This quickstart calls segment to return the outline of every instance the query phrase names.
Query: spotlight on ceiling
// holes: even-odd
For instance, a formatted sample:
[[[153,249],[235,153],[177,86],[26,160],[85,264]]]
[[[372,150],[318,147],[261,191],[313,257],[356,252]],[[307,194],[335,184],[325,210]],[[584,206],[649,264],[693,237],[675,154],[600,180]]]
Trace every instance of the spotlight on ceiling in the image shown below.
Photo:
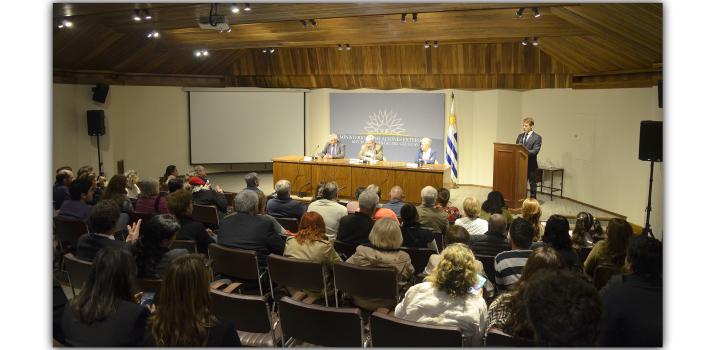
[[[429,41],[425,41],[424,44],[424,46],[426,49],[430,47],[430,43]]]
[[[133,15],[132,19],[137,22],[141,21],[142,19],[139,14],[139,10],[135,10]]]
[[[345,50],[347,51],[351,50],[350,44],[345,44]]]
[[[343,48],[342,44],[338,44],[337,47],[338,50],[341,51],[343,50]]]
[[[266,49],[262,49],[262,53],[267,53],[268,50]]]
[[[540,12],[538,7],[533,7],[532,10],[534,13],[534,17],[536,18],[540,17]]]
[[[160,35],[158,31],[156,30],[154,30],[150,32],[145,36],[148,38],[155,38],[155,39],[160,37]]]
[[[197,57],[207,57],[209,54],[209,52],[205,49],[194,50],[194,55]]]
[[[521,42],[521,43],[523,46],[527,46],[528,44],[528,39],[526,36]]]
[[[401,16],[401,21],[402,23],[406,23],[406,19],[407,15],[406,13],[402,13]]]
[[[434,48],[438,48],[439,46],[438,41],[434,41],[433,46]]]
[[[522,17],[524,10],[524,8],[519,8],[521,9],[518,9],[516,13],[517,17]]]
[[[300,20],[301,24],[302,24],[303,28],[307,28],[308,25],[306,21],[304,20]]]
[[[149,20],[152,19],[152,15],[151,17],[149,10],[144,10],[144,18],[145,20]]]
[[[62,20],[57,26],[57,28],[61,29],[64,28],[70,28],[73,26],[73,22],[69,20]]]
[[[272,48],[270,48],[269,50],[269,54],[270,52],[271,54],[275,52],[276,49]]]
[[[251,11],[251,8],[249,3],[245,3],[244,9],[242,10],[247,11]]]
[[[533,40],[532,45],[534,46],[538,46],[539,44],[539,39],[538,37],[534,37]]]
[[[412,13],[412,19],[413,23],[417,23],[418,21],[418,14],[416,13]]]
[[[240,11],[240,9],[237,4],[233,4],[231,7],[231,12],[235,14],[239,13]]]
[[[314,19],[310,19],[310,21],[309,19],[310,23],[313,28],[317,28],[317,21]]]

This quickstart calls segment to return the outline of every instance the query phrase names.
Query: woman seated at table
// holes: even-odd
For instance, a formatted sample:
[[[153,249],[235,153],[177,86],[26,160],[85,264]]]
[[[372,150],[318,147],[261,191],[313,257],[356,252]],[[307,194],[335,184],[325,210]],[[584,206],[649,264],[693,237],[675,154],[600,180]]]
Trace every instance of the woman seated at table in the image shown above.
[[[416,157],[417,161],[422,161],[423,164],[437,164],[436,155],[436,151],[430,148],[432,140],[426,137],[421,140],[421,145]]]

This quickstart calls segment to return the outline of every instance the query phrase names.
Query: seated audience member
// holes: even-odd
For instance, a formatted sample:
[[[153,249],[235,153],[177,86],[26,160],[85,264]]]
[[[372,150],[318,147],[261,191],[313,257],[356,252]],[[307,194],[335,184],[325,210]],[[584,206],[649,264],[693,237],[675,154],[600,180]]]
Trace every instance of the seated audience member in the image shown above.
[[[533,275],[528,281],[524,296],[526,311],[535,335],[535,345],[542,347],[586,347],[595,346],[599,331],[602,307],[597,290],[581,274],[564,269],[556,270],[545,269]]]
[[[506,206],[504,198],[501,192],[497,191],[491,191],[487,196],[486,200],[482,204],[480,213],[478,217],[483,219],[488,220],[492,214],[501,214],[505,219],[507,224],[506,231],[513,220],[513,216],[508,210]]]
[[[220,217],[224,216],[227,212],[228,203],[222,192],[214,190],[205,185],[204,184],[202,179],[196,176],[190,178],[189,182],[192,188],[193,203],[201,205],[211,205],[216,207]]]
[[[332,181],[320,186],[321,195],[321,199],[312,202],[308,207],[307,212],[311,211],[319,213],[322,216],[326,226],[326,234],[330,240],[334,240],[336,238],[339,226],[340,219],[347,214],[347,208],[337,202],[338,194],[338,189],[337,184],[333,181]]]
[[[338,228],[337,239],[342,242],[356,245],[369,243],[369,236],[374,224],[372,216],[379,200],[376,194],[370,191],[365,191],[359,196],[360,211],[345,216],[340,219]]]
[[[87,203],[92,200],[94,185],[91,177],[84,176],[84,177],[76,179],[70,184],[70,200],[64,200],[57,215],[64,218],[83,221],[87,222],[90,216],[90,213],[93,207]]]
[[[516,218],[511,225],[508,238],[512,250],[499,253],[495,258],[495,268],[496,274],[495,276],[497,289],[501,292],[506,290],[520,279],[524,267],[527,259],[532,252],[530,249],[534,232],[531,224],[526,220],[522,218]]]
[[[97,176],[96,177],[94,171],[89,174],[95,177],[95,192],[93,198],[93,202],[89,204],[95,205],[101,200],[102,200],[108,183],[107,179],[102,175]]]
[[[430,148],[432,141],[430,138],[425,137],[421,141],[421,145],[416,156],[417,161],[421,162],[424,164],[437,164],[436,155],[436,151]]]
[[[582,271],[578,255],[572,247],[572,243],[569,232],[569,224],[566,218],[560,215],[552,215],[546,223],[543,237],[541,242],[535,242],[531,248],[535,248],[536,243],[554,248],[561,256],[566,267],[580,271]]]
[[[463,203],[463,207],[465,216],[455,221],[455,224],[465,227],[467,229],[471,236],[484,235],[488,230],[488,221],[478,217],[480,210],[480,203],[475,197],[466,197]]]
[[[443,250],[441,259],[437,267],[428,277],[425,282],[410,287],[401,303],[396,306],[394,314],[397,318],[428,324],[448,326],[457,326],[461,329],[465,346],[482,347],[483,333],[486,327],[487,307],[482,295],[482,291],[476,288],[480,264],[476,261],[473,254],[464,244],[451,244]]]
[[[591,213],[583,212],[579,212],[576,217],[575,226],[572,233],[572,240],[574,249],[588,248],[592,248],[594,242],[591,236],[590,229],[591,231],[594,220],[594,218]]]
[[[197,249],[199,253],[208,254],[208,246],[216,241],[216,237],[212,230],[206,229],[203,224],[192,219],[193,206],[192,203],[192,194],[185,190],[179,190],[169,194],[167,198],[169,210],[178,220],[181,226],[177,234],[176,239],[185,240],[192,240],[196,242]]]
[[[203,185],[208,185],[209,187],[209,180],[206,169],[202,165],[198,165],[194,167],[193,176],[197,177],[201,179]]]
[[[111,200],[117,205],[121,212],[130,213],[134,211],[132,204],[127,196],[126,190],[127,178],[121,174],[117,174],[112,177],[108,183],[104,191],[102,198],[104,200]]]
[[[56,175],[62,171],[65,170],[69,170],[71,173],[73,170],[74,169],[70,166],[62,166],[57,169],[56,170]]]
[[[527,285],[527,281],[537,272],[543,269],[549,269],[556,270],[564,268],[562,258],[557,251],[550,247],[541,247],[532,251],[523,269],[522,275],[518,281],[508,292],[500,294],[490,305],[488,315],[488,329],[497,329],[515,338],[528,342],[532,342],[534,338],[534,333],[530,324],[526,311],[526,306],[523,298]]]
[[[78,178],[84,175],[94,174],[94,169],[92,166],[86,165],[85,166],[81,166],[77,171],[77,176]]]
[[[157,279],[161,279],[169,264],[177,257],[188,253],[187,249],[168,249],[174,241],[180,226],[176,218],[168,214],[156,215],[143,224],[140,230],[140,244],[138,245],[137,260],[138,278]]]
[[[500,214],[493,214],[489,217],[488,224],[488,231],[483,235],[471,236],[469,244],[475,255],[490,256],[495,256],[501,252],[512,250],[507,239],[506,222],[504,216]]]
[[[89,221],[89,229],[91,233],[84,234],[80,236],[77,243],[76,254],[78,258],[88,261],[92,261],[101,249],[109,246],[124,249],[130,252],[134,251],[133,245],[139,236],[139,231],[142,220],[133,223],[132,227],[128,226],[128,234],[125,241],[116,240],[113,234],[115,226],[120,214],[117,204],[110,200],[101,200],[91,211]]]
[[[461,217],[460,212],[458,208],[454,206],[449,202],[450,198],[450,193],[448,189],[444,188],[440,188],[437,192],[437,197],[435,207],[447,213],[447,218],[450,224],[454,224],[457,219]]]
[[[259,183],[260,181],[257,173],[256,172],[252,172],[247,174],[246,174],[244,178],[246,183],[246,188],[242,189],[245,190],[251,190],[257,192],[255,193],[262,192],[259,188]]]
[[[374,135],[366,135],[365,143],[361,146],[361,150],[358,154],[358,158],[363,160],[376,161],[380,161],[384,160],[383,152],[383,148],[381,144],[377,143]]]
[[[160,214],[168,214],[169,210],[167,206],[167,200],[164,196],[159,195],[159,181],[154,179],[146,179],[139,182],[140,193],[135,204],[135,212],[139,213]]]
[[[652,237],[641,236],[633,239],[628,250],[627,259],[630,273],[626,275],[618,275],[613,277],[605,288],[600,292],[603,306],[603,317],[601,331],[598,345],[602,347],[654,347],[659,348],[663,346],[663,297],[662,274],[663,268],[662,243]]]
[[[55,182],[53,186],[53,208],[56,210],[60,209],[61,206],[64,201],[71,199],[69,188],[74,179],[73,174],[71,170],[64,169],[59,171],[56,175]]]
[[[175,178],[171,180],[170,179],[167,183],[168,187],[168,193],[172,193],[178,190],[184,189],[190,191],[192,191],[192,187],[181,178]]]
[[[272,222],[274,231],[277,235],[287,236],[287,232],[277,220],[276,218],[266,213],[266,204],[267,202],[264,193],[261,191],[257,192],[258,198],[258,210],[257,214],[261,217],[271,222]]]
[[[365,191],[369,191],[375,193],[378,198],[378,202],[376,206],[375,210],[372,216],[375,221],[385,217],[390,218],[400,223],[396,214],[391,210],[383,207],[379,202],[379,198],[381,198],[381,188],[374,184],[369,184]]]
[[[402,235],[399,225],[391,219],[385,218],[376,221],[369,236],[370,244],[357,246],[356,251],[346,262],[354,265],[376,267],[392,267],[396,270],[398,284],[401,289],[410,281],[414,274],[414,269],[409,256],[407,253],[399,249],[402,244]],[[381,307],[390,308],[394,308],[397,301],[373,298],[353,297],[354,304],[363,309],[368,311],[372,311]]]
[[[395,213],[397,217],[401,217],[401,210],[405,203],[403,200],[404,196],[402,187],[396,185],[391,188],[389,196],[389,200],[387,203],[383,204],[383,208],[390,209]]]
[[[65,341],[69,346],[78,347],[130,347],[141,346],[144,336],[147,319],[151,311],[146,307],[139,304],[132,292],[135,284],[136,268],[131,254],[124,250],[113,247],[108,247],[99,251],[94,261],[88,277],[79,294],[72,299],[64,310],[62,322],[62,329],[65,336]]]
[[[276,217],[291,218],[296,218],[299,222],[305,212],[305,210],[301,202],[292,199],[290,195],[291,187],[290,181],[282,179],[278,181],[275,185],[276,198],[269,199],[267,203],[267,210],[268,214]]]
[[[359,204],[358,200],[361,193],[365,191],[366,187],[364,186],[359,186],[358,188],[357,186],[354,196],[355,200],[351,201],[346,204],[347,214],[351,214],[355,213],[359,211]]]
[[[443,234],[446,232],[449,225],[448,219],[448,215],[446,212],[435,207],[436,200],[438,196],[438,192],[433,186],[426,186],[421,191],[422,204],[416,207],[420,218],[419,220],[420,224],[433,230],[442,232]]]
[[[211,301],[209,291],[209,285],[211,277],[203,257],[195,254],[178,257],[169,265],[162,282],[158,296],[162,303],[157,305],[155,312],[149,317],[144,346],[149,347],[237,347],[241,346],[235,325],[231,322],[221,322],[211,313]]]
[[[607,234],[608,238],[595,244],[584,263],[584,271],[591,277],[593,277],[595,268],[602,264],[610,264],[620,268],[624,266],[629,241],[632,234],[632,228],[628,222],[618,218],[614,218],[609,221],[608,225]]]
[[[178,171],[176,166],[174,165],[168,165],[162,178],[162,182],[166,183],[164,184],[169,184],[169,181],[173,180],[179,176],[179,171]]]
[[[340,159],[345,157],[345,145],[339,142],[338,136],[334,133],[329,135],[328,141],[325,145],[320,153],[320,157],[328,159]]]
[[[53,289],[52,330],[52,334],[53,340],[59,342],[60,344],[67,345],[64,334],[62,330],[62,323],[63,313],[66,307],[68,300],[59,281],[55,278],[53,278]]]
[[[234,200],[235,213],[229,215],[222,219],[217,230],[218,244],[228,247],[249,250],[253,250],[257,252],[258,262],[263,269],[267,266],[266,260],[267,256],[271,253],[283,255],[285,244],[284,238],[276,233],[271,221],[262,216],[258,215],[258,194],[254,191],[240,191],[236,196]]]
[[[125,173],[127,179],[126,188],[127,197],[130,199],[137,199],[140,192],[138,185],[137,185],[140,179],[136,171],[134,170],[130,170]]]
[[[288,238],[285,246],[284,255],[288,257],[321,263],[326,266],[328,271],[331,271],[334,263],[342,261],[333,247],[333,243],[329,241],[325,233],[325,225],[322,216],[315,212],[309,212],[304,214],[301,220],[297,234],[293,237]],[[324,297],[321,291],[312,291],[304,290],[305,293],[315,298],[322,298]],[[297,291],[289,287],[291,295]]]
[[[543,233],[544,227],[540,222],[540,218],[542,214],[539,202],[534,198],[527,198],[522,202],[521,210],[522,218],[528,221],[532,225],[533,229],[533,233],[532,242],[536,242],[541,240]]]
[[[417,210],[412,204],[405,204],[401,210],[402,225],[401,228],[403,239],[403,247],[424,248],[429,248],[434,250],[437,252],[438,249],[433,232],[429,229],[420,225],[418,221],[419,217]]]

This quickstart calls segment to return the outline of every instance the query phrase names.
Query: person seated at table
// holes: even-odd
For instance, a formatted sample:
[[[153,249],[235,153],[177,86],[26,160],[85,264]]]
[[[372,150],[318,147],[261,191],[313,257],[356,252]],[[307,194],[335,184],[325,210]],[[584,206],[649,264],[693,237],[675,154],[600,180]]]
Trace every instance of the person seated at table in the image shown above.
[[[323,148],[320,154],[322,158],[331,159],[339,159],[345,157],[345,145],[339,142],[338,136],[334,133],[329,135],[328,141]]]
[[[365,142],[366,143],[361,146],[361,150],[358,154],[358,158],[363,159],[367,159],[380,161],[384,160],[383,154],[383,150],[382,145],[376,143],[374,135],[367,135]]]
[[[430,148],[432,141],[430,138],[425,137],[421,141],[421,145],[416,157],[417,161],[422,161],[423,164],[437,164],[436,155],[436,151]]]

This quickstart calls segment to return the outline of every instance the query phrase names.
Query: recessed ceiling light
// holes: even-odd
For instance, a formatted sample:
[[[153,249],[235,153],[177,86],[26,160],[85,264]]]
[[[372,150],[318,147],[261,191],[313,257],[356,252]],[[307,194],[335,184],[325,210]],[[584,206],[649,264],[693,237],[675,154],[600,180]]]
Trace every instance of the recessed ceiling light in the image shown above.
[[[244,9],[242,10],[247,11],[251,11],[251,8],[249,3],[246,3]]]
[[[534,37],[532,44],[534,46],[538,46],[539,44],[539,39],[538,37]]]
[[[527,37],[525,38],[521,41],[521,43],[523,46],[527,46],[528,44],[528,39]]]
[[[240,9],[237,4],[233,4],[231,8],[232,13],[235,13],[236,14],[240,12]]]
[[[144,12],[145,14],[144,18],[145,20],[149,20],[153,18],[152,17],[150,14],[149,10],[145,10]]]
[[[141,21],[142,19],[139,14],[139,11],[137,10],[135,10],[132,19],[137,22]]]
[[[430,47],[430,43],[429,41],[425,41],[424,44],[424,46],[426,49]]]
[[[72,22],[68,20],[63,20],[63,25],[66,27],[71,27],[73,26],[73,22]]]
[[[540,17],[540,12],[538,7],[533,7],[532,10],[534,13],[534,17],[536,18]]]

